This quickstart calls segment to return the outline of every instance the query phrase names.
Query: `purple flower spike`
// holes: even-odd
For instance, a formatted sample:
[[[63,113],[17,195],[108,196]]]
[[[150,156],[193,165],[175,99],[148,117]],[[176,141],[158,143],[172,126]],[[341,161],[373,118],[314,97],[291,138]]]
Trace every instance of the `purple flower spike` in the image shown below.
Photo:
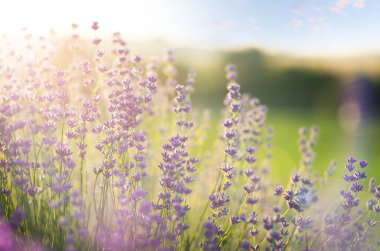
[[[251,245],[249,241],[245,240],[243,242],[242,240],[241,247],[245,250],[250,250],[251,249]]]
[[[246,150],[248,153],[253,154],[255,152],[255,148],[251,147],[247,147]]]
[[[33,197],[34,196],[37,194],[38,190],[39,189],[33,186],[29,186],[27,190],[29,195]]]
[[[359,162],[360,167],[363,168],[367,167],[368,163],[365,161],[363,160]]]
[[[241,222],[239,221],[241,221],[239,217],[235,216],[231,216],[230,221],[231,219],[232,224],[237,224]]]
[[[352,184],[351,189],[353,192],[358,192],[363,190],[363,185],[359,184],[361,183],[356,182]]]
[[[252,230],[249,230],[250,235],[255,236],[259,234],[259,230],[255,229],[255,230],[250,229]]]
[[[346,169],[350,172],[352,172],[355,168],[353,164],[352,163],[348,163],[347,165],[346,163]]]
[[[353,164],[357,161],[355,157],[351,156],[347,159],[347,161],[348,163]]]
[[[359,170],[355,172],[355,176],[359,179],[363,179],[368,177],[367,176],[366,173]]]
[[[301,180],[303,184],[307,185],[311,185],[312,184],[310,180],[311,179],[306,178],[302,178],[302,180]]]
[[[224,121],[223,125],[227,128],[231,128],[234,124],[234,121],[231,119],[226,119],[228,120]]]
[[[20,208],[22,207],[17,206],[13,213],[12,218],[11,216],[10,222],[12,229],[15,230],[20,226],[21,220],[22,222],[25,218],[26,217],[24,209]]]
[[[294,173],[291,178],[293,179],[291,180],[295,183],[299,182],[300,180],[300,175],[298,173]]]
[[[228,147],[225,148],[225,153],[226,153],[231,156],[235,156],[237,153],[237,149],[233,147],[228,146]]]
[[[279,196],[282,195],[282,194],[284,190],[282,186],[276,186],[274,190],[274,194],[275,196]]]
[[[246,156],[245,160],[249,163],[252,163],[256,162],[256,158],[253,156]]]

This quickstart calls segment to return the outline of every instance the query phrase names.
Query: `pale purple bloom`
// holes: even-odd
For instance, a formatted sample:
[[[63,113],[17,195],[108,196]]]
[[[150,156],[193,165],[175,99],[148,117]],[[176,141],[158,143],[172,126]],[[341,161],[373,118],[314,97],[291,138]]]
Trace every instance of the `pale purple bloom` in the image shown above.
[[[367,167],[368,163],[365,161],[363,160],[359,162],[360,167],[363,168]]]
[[[282,194],[284,190],[282,186],[276,186],[274,191],[274,195],[277,196],[283,195]]]

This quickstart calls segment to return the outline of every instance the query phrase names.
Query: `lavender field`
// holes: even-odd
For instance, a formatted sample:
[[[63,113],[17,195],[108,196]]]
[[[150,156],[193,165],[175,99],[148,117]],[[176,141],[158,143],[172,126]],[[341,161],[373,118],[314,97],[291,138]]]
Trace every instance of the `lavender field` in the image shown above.
[[[224,67],[225,81],[223,111],[201,108],[191,98],[197,87],[197,72],[193,69],[187,69],[187,76],[181,76],[176,64],[175,51],[170,50],[144,58],[136,51],[131,51],[121,33],[115,33],[110,37],[98,37],[99,22],[94,22],[87,28],[93,32],[93,40],[79,39],[76,25],[72,25],[72,35],[66,43],[71,56],[64,67],[54,62],[59,54],[61,41],[52,33],[36,38],[24,30],[23,48],[14,48],[7,42],[0,52],[0,250],[378,250],[380,246],[379,232],[380,184],[368,174],[371,162],[352,155],[351,148],[347,150],[345,163],[332,160],[330,165],[315,167],[316,151],[320,130],[317,124],[305,127],[300,123],[297,136],[285,138],[298,146],[299,152],[290,158],[296,160],[293,169],[285,168],[279,157],[274,162],[274,139],[277,125],[267,123],[270,110],[259,99],[241,91],[237,65],[229,64]]]

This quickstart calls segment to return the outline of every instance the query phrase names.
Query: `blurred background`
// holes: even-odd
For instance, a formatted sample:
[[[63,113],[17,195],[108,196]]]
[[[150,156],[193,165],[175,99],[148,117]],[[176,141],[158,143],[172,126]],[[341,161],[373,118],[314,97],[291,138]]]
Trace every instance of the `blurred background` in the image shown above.
[[[31,34],[45,34],[53,28],[63,42],[71,33],[71,23],[78,24],[78,33],[83,37],[93,38],[94,34],[90,27],[93,21],[98,21],[100,28],[95,35],[99,37],[110,37],[113,32],[120,32],[128,42],[133,53],[139,53],[146,58],[154,55],[161,57],[169,47],[176,53],[176,64],[179,70],[180,80],[184,80],[189,69],[194,68],[197,72],[197,82],[194,97],[194,107],[211,109],[215,121],[219,118],[226,90],[224,67],[228,62],[238,66],[239,81],[243,90],[260,99],[269,108],[268,121],[274,128],[274,165],[281,168],[273,170],[275,176],[281,177],[296,166],[299,160],[297,140],[299,127],[317,124],[320,129],[320,139],[316,149],[316,168],[323,170],[328,167],[331,160],[336,159],[339,167],[343,167],[347,156],[354,155],[369,162],[369,175],[380,177],[380,31],[379,0],[290,0],[286,1],[268,0],[210,0],[176,1],[172,0],[76,1],[49,1],[45,0],[31,1],[16,0],[5,3],[0,10],[0,33],[15,38],[25,26]],[[67,47],[62,42],[62,53],[66,53]],[[63,63],[58,58],[56,64]]]

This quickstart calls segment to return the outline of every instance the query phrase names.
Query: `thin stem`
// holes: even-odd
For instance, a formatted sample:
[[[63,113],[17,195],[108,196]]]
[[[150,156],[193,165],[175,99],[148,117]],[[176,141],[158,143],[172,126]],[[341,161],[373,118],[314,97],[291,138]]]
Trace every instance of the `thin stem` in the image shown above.
[[[246,203],[248,197],[248,193],[246,193],[246,195],[236,215],[239,216],[243,210]],[[234,223],[230,222],[229,226],[223,236],[219,242],[220,245],[224,240],[228,234],[231,229],[233,225],[233,224]]]
[[[190,242],[190,247],[196,238],[197,240],[199,236],[200,235],[199,230],[200,227],[206,212],[209,206],[210,202],[209,198],[204,208],[200,218],[199,219],[195,232],[199,234],[198,235],[194,235]],[[218,185],[220,179],[223,173],[219,172],[217,179],[211,193],[212,194],[214,193]]]
[[[310,250],[308,248],[308,242],[307,227],[307,221],[305,224],[305,238],[306,246],[306,250]]]
[[[313,246],[316,242],[325,228],[326,228],[326,223],[324,223],[322,227],[318,233],[317,235],[312,242],[310,246],[310,248],[313,247]],[[335,214],[341,205],[341,203],[344,201],[342,200],[337,206],[333,212]]]
[[[289,238],[287,242],[284,247],[283,251],[285,251],[290,243],[297,227],[296,225],[295,225]]]

